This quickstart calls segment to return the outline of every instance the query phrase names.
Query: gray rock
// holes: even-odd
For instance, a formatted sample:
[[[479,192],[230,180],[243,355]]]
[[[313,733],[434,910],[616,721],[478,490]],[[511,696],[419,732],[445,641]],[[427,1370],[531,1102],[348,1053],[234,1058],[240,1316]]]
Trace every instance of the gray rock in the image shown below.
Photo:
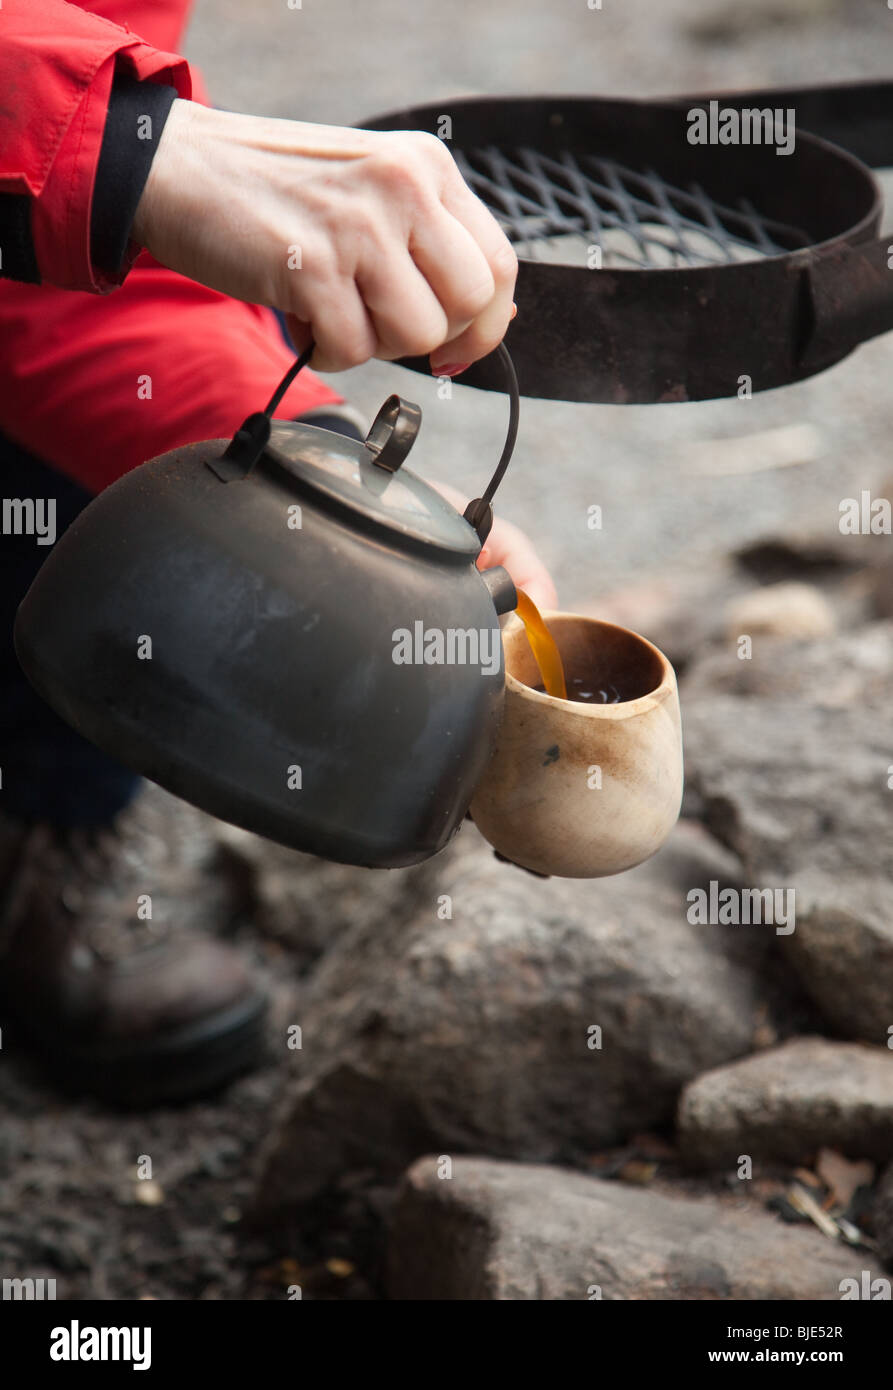
[[[807,518],[803,523],[792,522],[782,532],[768,533],[757,541],[738,549],[734,556],[739,574],[747,574],[769,588],[792,582],[817,586],[833,614],[838,629],[843,630],[858,626],[874,618],[887,616],[876,595],[885,558],[889,555],[890,539],[874,535],[844,535],[840,533],[838,507],[828,507],[827,497],[818,517]]]
[[[784,950],[803,985],[824,1016],[841,1034],[886,1047],[893,1020],[893,905],[889,872],[872,873],[869,865],[862,876],[813,870],[797,875],[795,882],[797,927],[794,933],[784,940]]]
[[[678,1131],[683,1151],[690,1160],[712,1166],[734,1165],[742,1154],[768,1162],[805,1163],[823,1146],[834,1149],[854,1159],[889,1160],[893,1155],[893,1051],[814,1037],[792,1039],[778,1047],[709,1071],[689,1084],[683,1092],[678,1112]]]
[[[882,617],[893,617],[893,542],[890,537],[873,535],[874,555],[881,553],[882,557],[872,575],[872,595],[875,612]],[[874,497],[893,501],[893,474],[891,474],[878,489],[874,490]]]
[[[863,1252],[847,1251],[811,1229],[787,1227],[745,1198],[681,1197],[637,1189],[546,1166],[509,1164],[477,1158],[453,1158],[451,1178],[437,1176],[443,1165],[436,1155],[416,1161],[405,1178],[393,1218],[389,1247],[389,1286],[391,1298],[437,1300],[672,1300],[839,1299],[842,1279],[856,1277],[869,1262]]]
[[[845,1035],[881,1043],[893,1019],[893,907],[889,887],[893,874],[893,794],[888,785],[893,757],[886,701],[838,708],[777,698],[703,694],[684,703],[689,808],[701,814],[711,831],[741,858],[749,885],[793,888],[796,902],[796,930],[782,939],[783,950],[828,1023]]]
[[[875,534],[844,535],[839,528],[840,514],[837,507],[828,508],[827,497],[818,512],[801,523],[791,518],[782,531],[771,532],[736,549],[735,560],[740,568],[765,583],[800,579],[815,582],[834,580],[882,564],[889,541]]]
[[[878,617],[893,618],[893,543],[889,535],[871,534],[875,567],[871,573],[871,596],[874,610]],[[893,474],[890,474],[873,492],[873,497],[893,501]]]
[[[887,769],[891,762],[890,727],[882,711],[870,708],[833,709],[802,702],[718,695],[688,702],[684,712],[687,775],[694,790],[701,796],[709,829],[742,859],[746,875],[791,875],[809,868],[850,875],[877,874],[890,878],[893,867],[893,838],[887,833],[893,808],[893,796],[887,786]]]
[[[726,637],[734,642],[742,633],[753,637],[772,636],[790,640],[826,638],[834,632],[835,622],[832,607],[817,587],[797,581],[789,581],[753,589],[727,603],[724,616]]]
[[[754,641],[751,659],[738,659],[736,642],[727,641],[720,647],[707,649],[686,671],[680,687],[683,700],[687,703],[723,694],[794,697],[828,708],[841,709],[864,703],[876,707],[886,704],[893,686],[893,621],[868,624],[823,641],[788,641],[777,638],[764,638]]]
[[[697,827],[681,826],[668,847],[651,862],[614,880],[541,880],[496,861],[470,825],[453,855],[444,857],[435,893],[409,924],[397,919],[363,923],[345,933],[318,965],[301,1014],[303,1049],[293,1055],[298,1076],[264,1160],[260,1210],[307,1201],[350,1170],[369,1169],[393,1178],[417,1155],[433,1147],[531,1159],[558,1159],[612,1142],[635,1130],[670,1120],[680,1086],[704,1069],[748,1052],[767,1018],[769,991],[760,976],[761,946],[692,926],[686,920],[686,890],[713,876],[727,883],[730,865]],[[452,919],[437,917],[449,902]]]
[[[877,570],[874,577],[872,596],[875,610],[880,617],[889,618],[893,617],[893,560]]]

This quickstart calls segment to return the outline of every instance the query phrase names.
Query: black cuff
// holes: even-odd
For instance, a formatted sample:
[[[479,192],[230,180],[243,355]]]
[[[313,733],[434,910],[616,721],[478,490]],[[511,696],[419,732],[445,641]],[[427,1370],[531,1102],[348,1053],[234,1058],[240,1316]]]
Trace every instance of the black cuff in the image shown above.
[[[0,276],[27,283],[41,283],[34,249],[31,222],[32,198],[26,194],[2,193],[0,197]]]
[[[119,74],[114,79],[96,174],[91,213],[91,259],[94,266],[107,274],[119,274],[125,258],[133,220],[168,114],[177,94],[174,88],[150,82],[144,82]]]

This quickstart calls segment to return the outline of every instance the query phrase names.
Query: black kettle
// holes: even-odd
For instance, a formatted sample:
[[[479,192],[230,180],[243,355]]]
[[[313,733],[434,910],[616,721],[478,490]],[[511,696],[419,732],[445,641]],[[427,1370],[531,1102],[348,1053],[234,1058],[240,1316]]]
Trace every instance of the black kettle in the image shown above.
[[[126,474],[91,502],[56,544],[20,607],[14,632],[18,658],[32,685],[65,720],[105,752],[213,815],[297,849],[363,866],[396,867],[420,862],[440,850],[459,827],[488,760],[502,709],[504,675],[498,616],[514,608],[518,597],[504,568],[480,572],[475,563],[492,523],[491,498],[510,458],[519,420],[517,383],[507,350],[497,348],[508,376],[511,412],[507,444],[490,485],[462,516],[420,478],[401,466],[420,428],[420,408],[392,395],[362,443],[307,424],[272,420],[273,411],[312,350],[299,357],[263,411],[249,417],[232,440],[212,440],[176,449]]]

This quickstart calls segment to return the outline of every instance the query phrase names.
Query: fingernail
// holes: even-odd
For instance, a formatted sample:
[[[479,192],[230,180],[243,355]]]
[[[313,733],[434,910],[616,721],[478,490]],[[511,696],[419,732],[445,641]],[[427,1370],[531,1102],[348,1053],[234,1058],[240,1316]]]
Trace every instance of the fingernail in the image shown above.
[[[432,366],[432,373],[436,376],[440,376],[453,377],[467,370],[471,364],[467,362],[463,363],[448,363],[438,367]]]
[[[514,320],[516,316],[518,311],[517,304],[513,303],[510,317],[510,321]]]

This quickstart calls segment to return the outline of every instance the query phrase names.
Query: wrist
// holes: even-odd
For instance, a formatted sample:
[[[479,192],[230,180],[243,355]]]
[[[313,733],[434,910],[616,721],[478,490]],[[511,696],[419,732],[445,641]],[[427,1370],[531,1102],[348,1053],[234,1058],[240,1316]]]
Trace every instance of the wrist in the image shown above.
[[[177,168],[182,156],[186,139],[197,114],[206,111],[200,104],[176,97],[171,106],[132,222],[131,235],[134,241],[151,252],[161,223],[176,201]]]

